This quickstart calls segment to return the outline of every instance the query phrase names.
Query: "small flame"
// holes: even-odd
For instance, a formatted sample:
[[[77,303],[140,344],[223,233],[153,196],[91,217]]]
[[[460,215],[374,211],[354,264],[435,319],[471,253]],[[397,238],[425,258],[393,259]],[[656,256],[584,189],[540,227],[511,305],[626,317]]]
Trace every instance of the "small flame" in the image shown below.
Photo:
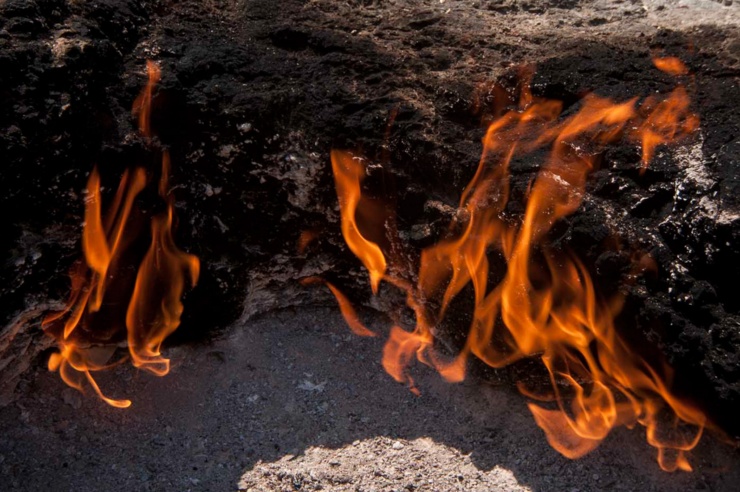
[[[378,334],[363,325],[355,310],[345,295],[331,283],[318,277],[308,277],[301,280],[302,285],[309,285],[318,283],[325,284],[335,297],[339,305],[342,314],[351,331],[358,336],[367,337],[374,337]]]
[[[69,300],[62,311],[48,315],[42,323],[42,328],[59,342],[60,352],[51,356],[48,368],[53,371],[59,370],[62,379],[70,386],[81,390],[82,374],[100,398],[113,406],[124,408],[130,406],[131,401],[110,399],[101,392],[91,373],[109,368],[107,358],[93,357],[95,347],[91,343],[106,343],[110,337],[107,333],[99,334],[90,341],[88,324],[92,314],[100,311],[106,287],[110,278],[108,272],[111,262],[121,254],[122,236],[136,196],[147,185],[144,169],[138,168],[132,172],[126,171],[123,176],[104,225],[101,212],[100,179],[97,169],[93,169],[88,182],[88,197],[85,208],[85,224],[82,241],[85,263],[78,262],[71,271],[72,289]],[[60,335],[58,325],[63,322],[63,328]]]
[[[151,138],[151,111],[153,92],[154,89],[161,79],[161,71],[158,65],[153,60],[147,60],[147,69],[148,81],[145,87],[136,99],[132,108],[132,112],[135,116],[138,115],[139,130],[144,137]]]
[[[675,57],[664,57],[662,58],[653,58],[653,62],[656,68],[671,75],[678,76],[688,75],[689,71],[685,64],[679,59]]]
[[[161,343],[178,327],[183,308],[181,300],[187,278],[193,287],[199,275],[199,263],[196,257],[182,252],[175,245],[172,235],[174,200],[169,190],[170,158],[164,151],[158,192],[167,204],[166,212],[151,218],[151,245],[139,267],[125,319],[125,326],[114,319],[111,326],[103,326],[95,314],[102,310],[110,284],[115,284],[117,290],[125,289],[125,278],[114,267],[136,235],[131,219],[136,197],[147,185],[146,172],[141,168],[125,171],[113,200],[104,216],[102,212],[101,179],[96,167],[88,179],[82,245],[85,260],[76,263],[71,272],[72,289],[69,300],[62,311],[47,315],[42,324],[45,332],[57,340],[59,351],[49,358],[49,370],[58,371],[68,385],[81,391],[85,380],[103,401],[115,407],[127,408],[132,401],[109,398],[103,394],[91,373],[108,369],[124,360],[108,364],[124,329],[127,333],[129,354],[134,365],[158,375],[168,374],[169,361],[160,355]],[[134,105],[133,112],[139,116],[139,129],[146,138],[151,138],[150,114],[153,88],[160,79],[160,70],[154,62],[147,62],[149,81]]]
[[[359,160],[348,154],[333,151],[331,155],[332,166],[335,179],[335,183],[341,212],[341,226],[344,237],[350,249],[363,263],[369,272],[371,285],[373,293],[377,293],[379,284],[385,273],[386,267],[386,260],[378,245],[366,239],[360,231],[356,219],[356,212],[361,199],[360,187],[365,175],[365,167]]]
[[[648,98],[643,105],[642,108],[647,114],[642,124],[638,128],[636,132],[637,139],[641,141],[643,156],[642,162],[643,170],[647,168],[648,164],[653,158],[655,149],[660,145],[676,141],[682,137],[691,133],[698,129],[699,123],[698,117],[689,111],[690,100],[684,87],[679,86],[665,99],[660,101],[655,98]]]
[[[301,232],[297,244],[297,251],[299,255],[304,255],[310,245],[320,236],[317,230],[308,229]]]
[[[586,178],[606,146],[625,137],[643,143],[643,170],[659,145],[674,142],[698,128],[698,117],[690,112],[687,91],[680,86],[663,99],[649,98],[638,106],[636,98],[619,104],[593,95],[586,96],[579,111],[564,119],[560,118],[561,102],[534,97],[529,89],[530,72],[524,72],[519,109],[506,112],[491,123],[483,140],[483,152],[476,174],[461,195],[460,211],[446,239],[422,251],[417,283],[400,278],[401,265],[387,265],[382,249],[360,233],[354,218],[363,194],[360,187],[365,170],[362,160],[348,152],[333,150],[332,163],[341,211],[342,232],[350,249],[368,269],[374,294],[383,280],[406,292],[408,306],[417,314],[413,332],[393,325],[383,352],[382,366],[395,379],[419,393],[407,369],[414,358],[437,369],[447,381],[464,380],[468,358],[471,354],[493,367],[501,367],[524,357],[539,357],[550,374],[552,394],[540,395],[520,385],[521,392],[535,400],[555,402],[557,409],[530,402],[529,407],[552,447],[568,458],[578,458],[594,450],[615,426],[639,423],[647,428],[648,442],[658,450],[658,461],[663,470],[691,470],[685,454],[697,444],[707,423],[703,413],[671,392],[671,371],[667,366],[658,368],[639,358],[617,334],[613,322],[624,301],[621,297],[601,301],[586,269],[577,258],[550,251],[545,240],[556,222],[577,210],[585,196]],[[474,292],[475,305],[469,333],[461,352],[450,360],[433,351],[436,326],[441,323],[452,300],[470,283]],[[524,216],[519,226],[501,218],[509,197],[508,166],[514,155],[527,155],[548,145],[551,153],[530,188]],[[505,274],[497,285],[489,285],[493,250],[506,264]],[[675,61],[655,61],[660,69],[680,71]],[[639,269],[651,262],[641,258]]]

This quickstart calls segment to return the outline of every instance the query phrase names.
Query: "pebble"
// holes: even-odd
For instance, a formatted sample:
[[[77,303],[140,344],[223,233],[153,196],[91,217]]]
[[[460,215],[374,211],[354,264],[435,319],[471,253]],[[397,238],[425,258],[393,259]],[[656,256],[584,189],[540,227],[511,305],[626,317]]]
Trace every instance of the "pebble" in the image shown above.
[[[74,409],[80,409],[82,406],[82,399],[80,393],[76,390],[72,388],[67,388],[62,391],[62,400]]]

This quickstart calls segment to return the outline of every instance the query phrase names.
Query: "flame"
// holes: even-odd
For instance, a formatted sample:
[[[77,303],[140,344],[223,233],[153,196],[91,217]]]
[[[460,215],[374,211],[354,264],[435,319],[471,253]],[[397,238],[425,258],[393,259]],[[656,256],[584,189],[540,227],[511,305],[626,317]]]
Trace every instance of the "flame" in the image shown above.
[[[635,132],[635,137],[641,141],[643,156],[642,162],[644,171],[653,157],[656,147],[678,140],[683,136],[691,133],[698,129],[699,123],[698,117],[689,111],[690,100],[684,87],[679,86],[665,99],[660,101],[655,98],[648,98],[643,105],[643,110],[647,111],[647,116]]]
[[[687,75],[689,71],[685,64],[679,59],[675,57],[669,57],[657,58],[653,58],[653,60],[655,67],[662,71],[671,75],[678,76]]]
[[[130,406],[130,400],[114,400],[104,396],[90,373],[109,368],[105,361],[96,361],[91,355],[91,343],[106,343],[108,337],[99,335],[90,340],[88,327],[80,331],[83,316],[86,325],[90,320],[90,314],[98,311],[102,304],[106,286],[110,278],[108,270],[113,260],[120,255],[123,232],[135,198],[146,186],[146,176],[143,169],[137,168],[133,172],[125,171],[111,207],[107,213],[104,227],[101,213],[100,180],[98,172],[95,167],[88,180],[84,230],[82,241],[85,263],[79,262],[72,268],[71,277],[72,289],[69,300],[62,311],[47,315],[41,327],[58,341],[60,352],[51,356],[48,368],[53,371],[59,370],[62,379],[70,386],[78,389],[82,388],[80,375],[84,375],[99,397],[111,405],[122,408]],[[58,325],[63,322],[63,330],[59,333]]]
[[[66,384],[81,391],[85,380],[103,401],[115,407],[127,408],[132,401],[108,398],[103,393],[91,373],[108,369],[124,360],[108,363],[116,348],[115,344],[125,336],[133,365],[159,375],[167,374],[170,362],[160,355],[161,343],[178,327],[183,308],[181,300],[187,278],[193,287],[198,279],[199,263],[197,257],[181,252],[175,245],[172,234],[174,200],[169,189],[170,159],[166,150],[163,154],[159,193],[167,205],[165,212],[151,218],[151,244],[139,267],[124,322],[118,323],[116,307],[108,309],[105,327],[95,313],[104,311],[108,288],[115,285],[115,299],[107,304],[116,306],[121,291],[125,291],[127,281],[116,266],[138,233],[131,220],[132,214],[136,209],[135,199],[147,185],[147,173],[140,167],[124,171],[117,191],[106,213],[102,212],[101,178],[96,167],[88,179],[82,240],[83,260],[75,264],[70,275],[72,287],[69,300],[61,311],[47,315],[41,325],[45,332],[56,339],[60,351],[50,357],[48,366],[51,371],[58,371]],[[148,83],[134,104],[133,113],[139,115],[139,130],[148,140],[151,136],[150,115],[153,88],[161,77],[156,63],[148,62]]]
[[[147,70],[148,80],[145,87],[136,99],[132,108],[132,113],[138,116],[139,129],[142,135],[147,138],[151,138],[151,111],[152,99],[154,87],[158,84],[161,79],[161,71],[158,65],[153,60],[147,60]]]
[[[360,186],[364,172],[363,160],[349,152],[333,150],[331,157],[341,212],[342,233],[350,249],[368,269],[374,294],[383,280],[406,292],[408,306],[416,313],[416,324],[412,332],[394,325],[383,350],[382,365],[393,378],[419,393],[407,369],[414,358],[437,369],[448,382],[464,380],[468,358],[471,354],[492,367],[502,367],[524,357],[539,357],[550,374],[552,393],[543,395],[519,385],[523,394],[542,403],[528,403],[531,412],[553,448],[568,458],[578,458],[594,450],[615,426],[640,424],[646,428],[648,443],[657,448],[659,465],[665,470],[692,470],[685,453],[697,444],[707,423],[704,413],[674,395],[671,389],[671,369],[643,361],[619,336],[613,323],[624,301],[620,296],[605,301],[598,295],[586,267],[574,256],[552,251],[547,244],[547,236],[556,222],[577,210],[584,199],[587,176],[606,147],[625,138],[642,143],[643,170],[659,145],[677,141],[698,128],[698,117],[689,111],[690,100],[681,85],[664,98],[650,97],[638,105],[638,98],[619,103],[592,95],[585,97],[578,112],[562,119],[560,102],[534,97],[528,87],[531,74],[526,71],[518,109],[501,114],[488,127],[477,172],[462,193],[458,213],[445,239],[421,252],[418,280],[414,283],[399,276],[402,266],[387,264],[382,249],[360,233],[354,218],[362,199]],[[461,351],[450,359],[434,350],[435,331],[443,320],[450,304],[466,285],[472,285],[475,303],[469,334]],[[524,216],[518,224],[503,218],[509,196],[508,167],[515,155],[533,158],[534,151],[549,146],[550,153],[529,190]],[[488,285],[492,277],[492,260],[505,264],[505,271],[496,285]],[[657,60],[655,65],[664,70],[680,71],[675,61]],[[650,264],[649,260],[640,259],[638,268]]]
[[[365,175],[365,167],[361,162],[349,154],[332,151],[331,156],[332,166],[341,213],[341,225],[343,235],[351,251],[359,257],[369,272],[371,285],[373,293],[377,293],[379,284],[386,270],[386,260],[379,246],[365,238],[360,231],[356,219],[356,213],[361,200],[361,194],[360,187]]]
[[[299,237],[297,244],[297,251],[299,255],[304,255],[310,245],[319,237],[319,232],[316,230],[308,229],[302,231]]]
[[[363,325],[355,310],[345,295],[331,283],[319,277],[308,277],[301,280],[302,285],[309,285],[318,283],[325,284],[335,297],[339,305],[341,312],[351,331],[358,336],[367,337],[374,337],[378,334]]]
[[[164,152],[162,162],[162,170],[159,188],[159,195],[167,201],[167,212],[153,218],[151,226],[152,242],[139,268],[133,293],[126,317],[129,349],[134,367],[145,369],[159,376],[166,375],[169,371],[169,360],[162,357],[160,351],[162,342],[179,326],[183,307],[181,300],[187,278],[192,286],[196,285],[199,275],[200,265],[197,257],[183,252],[176,247],[172,234],[172,226],[174,211],[174,201],[168,186],[170,164],[169,153]]]

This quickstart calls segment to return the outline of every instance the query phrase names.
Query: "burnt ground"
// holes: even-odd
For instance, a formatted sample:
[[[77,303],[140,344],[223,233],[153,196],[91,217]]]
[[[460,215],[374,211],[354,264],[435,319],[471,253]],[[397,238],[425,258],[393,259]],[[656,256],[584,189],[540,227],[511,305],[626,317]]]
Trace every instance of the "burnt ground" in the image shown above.
[[[200,342],[241,330],[236,322],[283,307],[334,302],[322,289],[300,287],[298,278],[317,274],[333,280],[359,304],[382,307],[394,300],[369,300],[365,276],[341,239],[328,155],[332,147],[360,149],[382,165],[374,194],[386,196],[398,211],[398,226],[411,252],[432,242],[442,234],[477,163],[483,129],[473,106],[475,89],[484,82],[510,80],[518,64],[536,64],[534,94],[563,99],[569,112],[588,91],[619,99],[671,89],[677,81],[651,67],[651,53],[680,56],[694,73],[687,82],[702,129],[679,147],[661,150],[646,175],[638,175],[639,153],[627,145],[608,151],[588,184],[590,194],[582,208],[554,232],[553,243],[582,257],[605,295],[617,287],[628,291],[628,303],[617,323],[623,334],[654,356],[659,350],[677,370],[676,388],[699,403],[734,437],[740,434],[735,416],[740,408],[740,309],[735,282],[740,272],[740,208],[737,179],[739,147],[740,7],[708,0],[386,1],[252,1],[149,2],[130,0],[88,2],[7,0],[0,4],[0,144],[4,157],[1,186],[2,236],[0,363],[5,418],[17,414],[29,385],[48,384],[48,400],[58,403],[63,383],[38,373],[49,354],[38,324],[41,314],[66,296],[69,287],[66,272],[78,255],[83,190],[90,168],[98,164],[105,182],[115,183],[123,168],[139,164],[156,170],[158,157],[138,136],[128,109],[145,81],[144,61],[159,60],[164,76],[153,105],[157,145],[172,150],[179,220],[178,243],[201,258],[204,270],[199,286],[186,298],[185,319],[172,344]],[[632,251],[649,251],[658,270],[629,288],[620,284]],[[524,191],[535,170],[530,161],[513,164],[511,216],[520,213]],[[452,345],[467,324],[462,310],[444,328]],[[319,239],[301,256],[295,250],[302,230],[317,231]],[[90,420],[115,413],[86,404]],[[156,385],[177,385],[177,372]],[[507,381],[520,373],[482,377]],[[463,453],[470,449],[458,441],[447,444]],[[282,450],[252,460],[277,460]],[[544,483],[533,471],[525,483]]]
[[[383,341],[351,336],[336,309],[300,309],[275,312],[242,325],[237,330],[207,346],[173,348],[174,371],[164,379],[122,368],[102,379],[110,394],[131,396],[134,405],[124,412],[101,404],[93,395],[84,397],[74,390],[61,390],[57,376],[43,371],[30,381],[14,406],[0,413],[0,463],[4,490],[65,490],[85,492],[107,490],[237,490],[270,491],[321,490],[354,491],[570,491],[625,490],[656,491],[698,490],[733,491],[740,479],[740,456],[730,446],[708,438],[691,454],[694,473],[665,473],[659,468],[641,430],[617,429],[595,452],[580,460],[568,460],[550,448],[529,414],[523,398],[510,388],[470,382],[460,385],[447,384],[429,370],[414,368],[422,394],[418,398],[383,372],[379,359]],[[384,332],[390,325],[378,318],[370,325]]]

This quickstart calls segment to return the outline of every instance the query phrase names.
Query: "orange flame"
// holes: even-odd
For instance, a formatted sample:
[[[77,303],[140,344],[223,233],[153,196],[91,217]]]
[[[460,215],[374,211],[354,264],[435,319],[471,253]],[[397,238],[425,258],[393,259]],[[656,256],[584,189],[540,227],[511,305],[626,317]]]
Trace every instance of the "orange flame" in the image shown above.
[[[161,79],[161,71],[157,64],[151,60],[147,60],[147,70],[148,80],[147,84],[135,101],[132,108],[132,113],[138,116],[139,129],[142,135],[150,139],[151,135],[151,108],[153,92],[154,88]]]
[[[154,217],[151,224],[152,242],[139,268],[133,293],[126,317],[129,349],[134,367],[145,369],[159,376],[166,375],[169,371],[169,360],[162,357],[160,351],[162,342],[179,326],[183,307],[181,299],[185,286],[185,278],[189,279],[191,287],[196,285],[199,275],[200,264],[197,257],[183,252],[176,247],[172,234],[172,226],[174,210],[174,200],[168,188],[168,180],[170,164],[169,153],[165,152],[163,156],[159,193],[167,202],[167,213]]]
[[[636,98],[621,104],[591,95],[585,98],[579,112],[561,120],[561,103],[533,97],[525,82],[518,110],[503,114],[491,123],[483,140],[483,151],[477,172],[460,197],[461,218],[451,224],[449,237],[423,251],[416,285],[398,277],[396,264],[389,267],[379,246],[364,239],[353,220],[361,195],[362,161],[346,152],[332,151],[332,163],[341,206],[342,231],[349,247],[368,269],[374,294],[383,279],[406,292],[408,306],[416,313],[416,325],[412,333],[394,325],[384,349],[382,363],[388,374],[418,393],[407,367],[414,358],[437,369],[448,382],[464,379],[470,353],[492,367],[501,367],[523,357],[539,357],[549,372],[553,395],[538,395],[519,385],[522,392],[533,399],[557,402],[554,410],[531,402],[528,406],[553,447],[567,458],[578,458],[595,449],[615,426],[639,423],[647,428],[648,442],[658,449],[658,461],[663,470],[691,470],[685,454],[697,444],[707,423],[704,413],[672,394],[670,368],[657,368],[638,357],[617,334],[613,322],[624,301],[618,297],[604,302],[599,298],[586,268],[576,258],[555,254],[545,244],[554,223],[577,210],[585,196],[586,179],[599,153],[624,135],[642,142],[644,166],[659,145],[675,141],[697,129],[699,119],[689,111],[689,98],[682,86],[662,100],[650,98],[638,107]],[[449,304],[467,284],[472,284],[475,302],[472,325],[462,351],[450,361],[433,351],[435,329],[444,319]],[[514,155],[525,155],[548,145],[551,153],[530,189],[522,224],[514,225],[501,218],[509,196],[508,167]],[[497,285],[489,286],[493,249],[506,264],[506,273]]]
[[[302,285],[321,283],[326,285],[335,297],[339,305],[341,312],[351,331],[358,336],[369,337],[374,337],[378,334],[363,325],[355,310],[345,295],[337,288],[333,284],[318,277],[308,277],[301,280]]]
[[[178,327],[183,307],[181,302],[186,276],[194,286],[199,274],[199,259],[180,251],[175,245],[172,235],[174,202],[168,187],[170,168],[169,154],[164,152],[158,193],[167,203],[166,212],[152,218],[152,243],[140,266],[128,307],[125,324],[104,327],[94,316],[103,306],[109,284],[116,284],[117,290],[125,289],[125,281],[114,266],[131,242],[131,217],[136,197],[147,185],[146,172],[141,168],[125,171],[107,214],[103,217],[100,176],[94,168],[88,181],[82,244],[84,259],[75,265],[71,273],[72,288],[69,300],[62,311],[47,315],[42,324],[45,332],[57,340],[59,351],[51,356],[48,365],[50,370],[57,371],[68,385],[81,391],[85,379],[102,400],[115,407],[125,408],[131,405],[131,401],[108,398],[103,394],[91,373],[108,369],[123,360],[108,365],[122,331],[126,329],[129,353],[134,365],[158,375],[167,374],[170,362],[160,356],[161,343]],[[149,81],[134,105],[133,112],[139,115],[140,132],[148,138],[152,135],[149,121],[153,88],[161,76],[158,67],[152,62],[147,62]]]
[[[299,237],[297,244],[297,251],[299,255],[303,255],[311,244],[318,238],[319,234],[317,230],[310,229],[302,231]]]
[[[691,133],[698,129],[699,123],[698,117],[689,111],[690,100],[684,87],[678,86],[665,100],[659,101],[654,98],[648,98],[643,105],[643,109],[648,114],[636,132],[637,139],[641,140],[643,156],[642,162],[644,171],[653,157],[656,147],[677,140],[683,136]]]
[[[106,360],[98,361],[91,354],[94,348],[89,345],[95,342],[105,343],[107,336],[100,334],[91,340],[88,334],[89,328],[79,332],[84,316],[87,325],[89,314],[97,312],[101,307],[106,286],[109,279],[108,270],[113,260],[120,254],[122,234],[133,205],[134,199],[146,184],[145,172],[140,167],[132,173],[125,171],[106,219],[107,228],[103,224],[101,216],[100,179],[97,169],[93,169],[88,182],[88,197],[85,210],[85,224],[82,243],[86,264],[78,262],[71,272],[72,292],[64,310],[47,316],[42,323],[43,330],[57,339],[61,350],[49,359],[49,369],[53,371],[59,370],[62,379],[73,388],[82,389],[80,374],[85,377],[101,399],[114,406],[124,408],[132,403],[128,400],[115,400],[105,397],[90,373],[107,369]],[[58,333],[58,323],[64,321],[62,333]]]
[[[351,251],[359,257],[369,272],[373,293],[377,293],[378,287],[386,269],[386,260],[378,245],[366,239],[359,230],[356,220],[356,212],[361,199],[360,187],[365,175],[365,167],[360,161],[348,154],[333,151],[331,155],[332,166],[335,179],[336,189],[340,204],[342,233]]]
[[[653,58],[653,62],[656,68],[662,71],[671,75],[678,76],[687,75],[689,71],[685,64],[679,59],[675,57],[665,57],[661,58]]]

